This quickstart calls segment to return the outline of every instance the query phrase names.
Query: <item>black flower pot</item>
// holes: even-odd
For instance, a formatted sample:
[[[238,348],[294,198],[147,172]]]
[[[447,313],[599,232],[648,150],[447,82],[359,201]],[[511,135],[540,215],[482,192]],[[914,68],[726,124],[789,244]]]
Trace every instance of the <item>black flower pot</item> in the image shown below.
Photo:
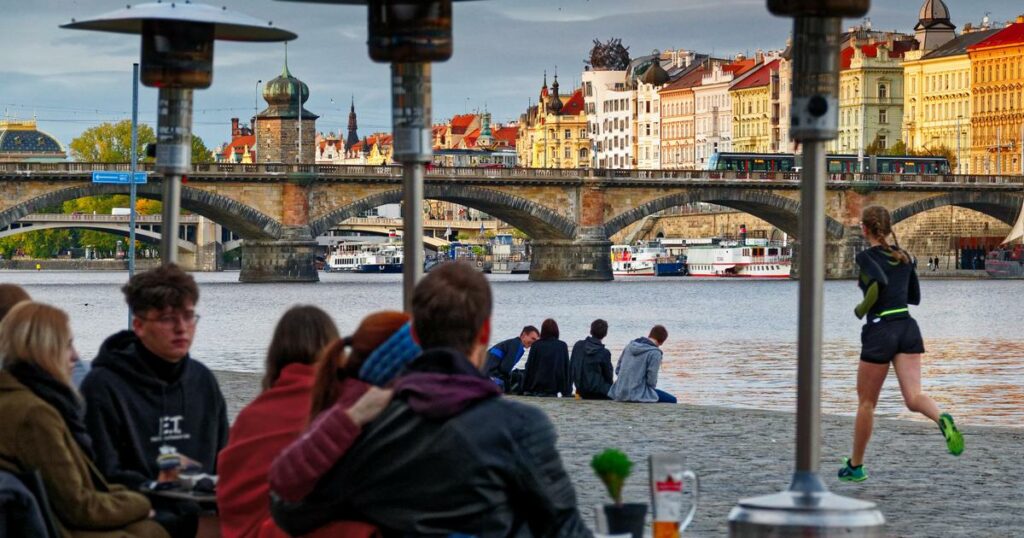
[[[630,533],[633,538],[643,538],[644,534],[645,520],[647,509],[647,504],[643,503],[628,503],[621,505],[605,505],[604,510],[608,525],[609,534],[615,534]]]

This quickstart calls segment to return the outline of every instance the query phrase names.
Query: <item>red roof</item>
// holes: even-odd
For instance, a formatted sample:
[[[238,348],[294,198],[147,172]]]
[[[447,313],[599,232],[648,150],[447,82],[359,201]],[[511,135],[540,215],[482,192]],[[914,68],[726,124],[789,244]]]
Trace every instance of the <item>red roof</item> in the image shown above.
[[[244,135],[236,137],[223,149],[222,154],[223,158],[229,158],[234,154],[243,154],[246,147],[253,148],[255,143],[255,135]]]
[[[1024,23],[1018,22],[1008,26],[986,39],[975,45],[968,47],[968,52],[973,52],[981,49],[1007,46],[1020,45],[1024,44]]]
[[[743,60],[735,61],[722,67],[723,72],[732,72],[736,76],[744,73],[755,67],[757,64],[755,59],[745,59]]]
[[[516,140],[518,136],[518,127],[514,126],[509,127],[500,127],[496,129],[492,129],[492,136],[495,141],[495,145],[502,146],[515,146]]]
[[[475,120],[476,116],[472,114],[466,114],[462,115],[457,115],[452,118],[451,123],[451,130],[452,134],[464,134],[469,126],[470,127]]]
[[[898,41],[894,42],[892,48],[888,54],[890,58],[902,58],[905,52],[915,49],[916,41],[909,41]],[[843,48],[840,54],[841,70],[850,69],[851,64],[854,53],[853,45]],[[878,46],[887,44],[882,42],[859,45],[865,57],[876,58],[878,54]]]
[[[702,85],[702,79],[706,70],[702,64],[685,75],[661,89],[659,93],[691,88]]]
[[[584,109],[584,101],[582,88],[575,91],[563,104],[560,115],[579,115]]]
[[[733,85],[731,89],[735,90],[766,86],[770,84],[772,71],[777,71],[780,61],[777,59],[762,65],[739,82]]]

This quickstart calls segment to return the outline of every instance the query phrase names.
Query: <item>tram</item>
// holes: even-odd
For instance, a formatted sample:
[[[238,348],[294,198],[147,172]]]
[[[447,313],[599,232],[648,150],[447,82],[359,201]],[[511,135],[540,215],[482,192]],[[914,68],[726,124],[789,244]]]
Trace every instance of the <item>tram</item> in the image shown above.
[[[796,172],[800,169],[795,155],[783,153],[768,154],[723,152],[711,154],[706,170],[750,172]],[[887,174],[904,174],[943,175],[950,174],[950,165],[948,159],[942,156],[872,155],[863,157],[864,171]],[[857,155],[845,154],[827,154],[826,159],[827,173],[857,173],[860,168]]]

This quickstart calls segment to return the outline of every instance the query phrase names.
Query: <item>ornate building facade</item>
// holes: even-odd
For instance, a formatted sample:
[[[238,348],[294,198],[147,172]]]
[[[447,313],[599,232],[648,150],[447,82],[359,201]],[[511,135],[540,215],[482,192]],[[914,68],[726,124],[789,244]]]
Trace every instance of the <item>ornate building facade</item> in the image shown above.
[[[695,111],[695,168],[703,169],[712,155],[717,152],[732,152],[732,100],[729,94],[729,89],[731,85],[755,66],[755,59],[746,59],[743,55],[738,55],[734,61],[726,64],[716,63],[705,73],[699,86],[694,87]]]
[[[705,64],[702,63],[692,70],[675,81],[662,88],[659,93],[661,97],[661,167],[668,169],[694,169],[694,87],[699,86],[706,71]]]
[[[990,174],[1024,174],[1024,17],[1017,17],[1016,22],[996,32],[986,39],[967,48],[972,71],[970,90],[972,101],[970,129],[971,133],[971,165],[973,173]]]
[[[588,123],[585,111],[584,93],[582,88],[574,90],[568,97],[561,97],[556,76],[549,91],[546,82],[542,87],[538,104],[530,107],[521,118],[516,147],[519,166],[531,168],[589,168],[591,164],[591,141],[588,135]]]
[[[662,104],[658,90],[666,85],[670,80],[668,72],[661,66],[661,62],[656,59],[646,69],[636,81],[636,96],[637,100],[636,109],[636,163],[638,169],[658,169],[662,167],[660,154],[661,126],[661,115],[660,111]]]
[[[732,151],[738,152],[769,153],[778,151],[779,121],[777,104],[779,96],[779,60],[768,58],[752,70],[749,75],[734,84],[729,90],[731,101],[733,124],[732,128],[733,136]]]
[[[67,153],[63,146],[52,136],[38,129],[37,125],[35,120],[18,121],[14,120],[2,120],[0,124],[0,162],[59,162],[67,160]]]

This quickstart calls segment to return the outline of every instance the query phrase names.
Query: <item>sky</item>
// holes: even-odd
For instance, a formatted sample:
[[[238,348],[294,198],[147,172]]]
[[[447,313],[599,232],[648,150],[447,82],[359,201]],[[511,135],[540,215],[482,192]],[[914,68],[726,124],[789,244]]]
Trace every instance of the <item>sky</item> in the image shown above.
[[[793,21],[768,14],[764,0],[483,0],[454,3],[454,57],[433,67],[433,122],[439,123],[455,114],[487,109],[497,123],[515,120],[538,95],[546,69],[550,78],[557,69],[562,92],[577,84],[594,39],[620,38],[634,57],[665,49],[685,49],[722,56],[783,48]],[[57,28],[74,18],[85,19],[125,7],[125,0],[0,0],[0,114],[9,119],[37,118],[39,128],[55,136],[64,145],[90,126],[130,118],[132,63],[139,60],[138,36]],[[300,36],[288,45],[289,71],[310,87],[307,109],[319,116],[317,131],[345,132],[350,99],[355,100],[360,136],[391,129],[389,67],[369,60],[366,47],[366,8],[261,0],[222,0],[213,3],[271,22]],[[257,96],[257,80],[267,81],[281,74],[286,52],[283,44],[216,42],[213,85],[194,94],[194,130],[211,148],[230,140],[230,119],[237,116],[246,121],[267,103]],[[1009,21],[1024,12],[1018,0],[947,0],[953,22],[960,28],[966,22],[979,23],[987,11],[995,21]],[[868,15],[874,29],[912,32],[923,0],[875,0]],[[140,87],[140,121],[155,126],[156,90]]]

